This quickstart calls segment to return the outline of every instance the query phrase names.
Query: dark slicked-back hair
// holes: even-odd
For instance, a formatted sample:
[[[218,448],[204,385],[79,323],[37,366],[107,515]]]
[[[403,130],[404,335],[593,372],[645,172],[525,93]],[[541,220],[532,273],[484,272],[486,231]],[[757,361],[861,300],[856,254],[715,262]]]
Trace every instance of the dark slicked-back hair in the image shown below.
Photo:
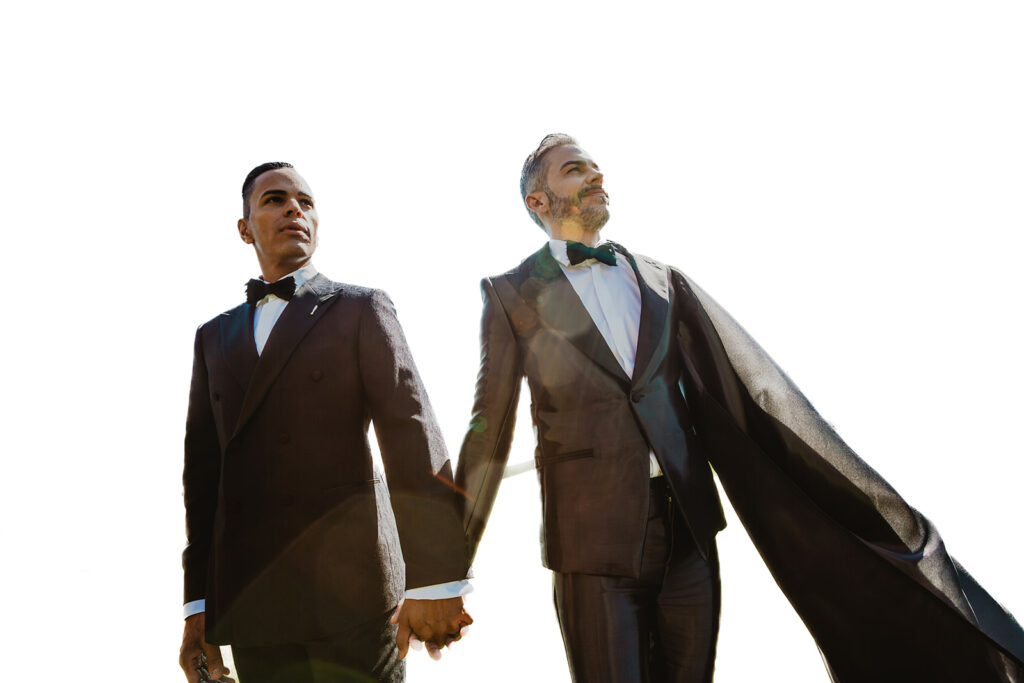
[[[265,172],[282,168],[294,168],[291,163],[279,162],[267,162],[259,165],[251,170],[246,177],[243,183],[242,189],[243,207],[243,218],[248,219],[250,211],[249,195],[257,178]]]
[[[546,135],[535,150],[528,156],[524,163],[521,174],[520,183],[521,196],[525,206],[525,199],[528,194],[537,190],[548,190],[546,179],[546,166],[543,159],[551,149],[566,145],[579,146],[577,140],[566,134],[556,133]],[[532,220],[544,230],[543,223],[535,213],[526,206]]]

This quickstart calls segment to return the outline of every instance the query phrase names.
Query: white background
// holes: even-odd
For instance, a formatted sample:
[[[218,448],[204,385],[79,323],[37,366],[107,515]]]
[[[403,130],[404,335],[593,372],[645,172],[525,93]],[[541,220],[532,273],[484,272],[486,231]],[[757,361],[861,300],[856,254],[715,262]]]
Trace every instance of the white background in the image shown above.
[[[1019,232],[1024,225],[1023,9],[1016,2],[780,2],[684,3],[390,3],[21,3],[5,9],[0,55],[4,91],[0,173],[4,285],[0,508],[3,524],[4,679],[178,681],[183,514],[180,495],[181,448],[195,326],[241,301],[243,283],[258,272],[254,255],[237,237],[241,180],[259,162],[281,159],[294,163],[316,192],[322,226],[316,266],[332,279],[385,288],[394,299],[454,458],[468,421],[478,356],[479,278],[510,269],[544,242],[519,201],[517,181],[522,161],[548,131],[573,133],[604,168],[614,214],[603,235],[683,269],[723,304],[776,359],[852,446],[940,528],[950,550],[1010,610],[1024,616],[1020,527],[1022,334]],[[538,547],[539,507],[536,479],[527,473],[504,483],[477,559],[472,632],[437,664],[414,652],[409,681],[568,681],[563,652]],[[717,681],[825,681],[813,643],[776,588],[735,519],[720,538],[724,592]],[[522,408],[511,460],[530,459],[534,441]]]

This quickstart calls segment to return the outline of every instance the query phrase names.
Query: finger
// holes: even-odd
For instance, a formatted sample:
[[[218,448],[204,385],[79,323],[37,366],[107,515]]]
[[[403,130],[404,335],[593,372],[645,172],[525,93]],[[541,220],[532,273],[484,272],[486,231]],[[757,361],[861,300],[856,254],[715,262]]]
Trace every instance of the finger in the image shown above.
[[[411,648],[417,651],[422,651],[424,647],[423,643],[415,634],[411,634],[409,639],[409,643]]]
[[[425,642],[425,646],[429,656],[435,661],[439,661],[441,658],[441,654],[440,649],[437,644],[431,641]]]
[[[207,668],[210,674],[210,678],[217,679],[228,674],[229,672],[228,668],[224,665],[219,645],[213,645],[204,642],[202,647],[207,659]]]
[[[183,670],[189,683],[199,683],[199,674],[198,670],[199,664],[199,657],[201,650],[198,645],[189,644],[188,646],[183,645],[179,657],[179,664]]]
[[[396,643],[398,647],[398,654],[400,660],[404,659],[408,652],[409,648],[409,639],[411,634],[411,630],[407,622],[403,620],[399,625],[396,638]]]
[[[446,633],[452,635],[460,632],[462,628],[473,623],[471,618],[467,619],[468,615],[465,615],[465,617],[461,616],[458,618],[448,621],[445,629]]]
[[[404,603],[404,598],[398,602],[392,615],[390,619],[390,624],[398,624],[399,614]]]

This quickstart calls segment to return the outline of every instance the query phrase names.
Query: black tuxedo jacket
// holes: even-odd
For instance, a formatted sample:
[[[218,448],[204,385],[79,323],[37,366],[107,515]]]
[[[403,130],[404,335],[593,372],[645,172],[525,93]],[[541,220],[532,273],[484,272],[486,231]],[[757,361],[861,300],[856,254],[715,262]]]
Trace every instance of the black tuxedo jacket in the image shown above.
[[[482,282],[484,298],[481,363],[472,423],[462,448],[456,481],[469,494],[463,511],[471,552],[477,548],[508,454],[518,388],[525,374],[533,398],[532,415],[538,436],[537,462],[542,489],[546,561],[553,570],[634,575],[642,528],[636,521],[637,508],[646,505],[647,447],[655,452],[698,545],[703,548],[721,523],[706,469],[709,459],[740,519],[776,581],[817,641],[831,679],[842,683],[927,681],[1016,683],[1024,680],[1024,631],[946,552],[936,529],[848,447],[752,338],[710,297],[679,272],[643,256],[626,256],[640,283],[642,308],[635,375],[628,382],[546,246],[514,270]]]
[[[297,290],[274,327],[260,357],[253,339],[253,306],[244,304],[205,323],[197,332],[185,440],[184,490],[188,543],[183,555],[186,602],[206,598],[207,641],[240,645],[307,641],[341,633],[362,619],[379,617],[396,604],[404,589],[465,578],[469,566],[449,457],[389,298],[383,292],[332,282],[319,274]],[[388,481],[373,466],[366,433],[372,419]]]

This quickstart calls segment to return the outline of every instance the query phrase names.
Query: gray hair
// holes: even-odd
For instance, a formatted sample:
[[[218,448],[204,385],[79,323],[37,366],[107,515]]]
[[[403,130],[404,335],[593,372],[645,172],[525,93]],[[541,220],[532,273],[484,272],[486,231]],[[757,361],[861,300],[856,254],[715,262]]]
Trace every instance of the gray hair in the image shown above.
[[[539,145],[526,159],[521,172],[520,185],[521,196],[525,205],[526,194],[539,190],[549,191],[546,181],[546,167],[543,161],[548,152],[557,147],[570,145],[579,147],[578,142],[572,137],[566,134],[556,133],[546,135],[541,141]],[[544,230],[543,223],[535,213],[527,207],[528,212],[532,220]]]

